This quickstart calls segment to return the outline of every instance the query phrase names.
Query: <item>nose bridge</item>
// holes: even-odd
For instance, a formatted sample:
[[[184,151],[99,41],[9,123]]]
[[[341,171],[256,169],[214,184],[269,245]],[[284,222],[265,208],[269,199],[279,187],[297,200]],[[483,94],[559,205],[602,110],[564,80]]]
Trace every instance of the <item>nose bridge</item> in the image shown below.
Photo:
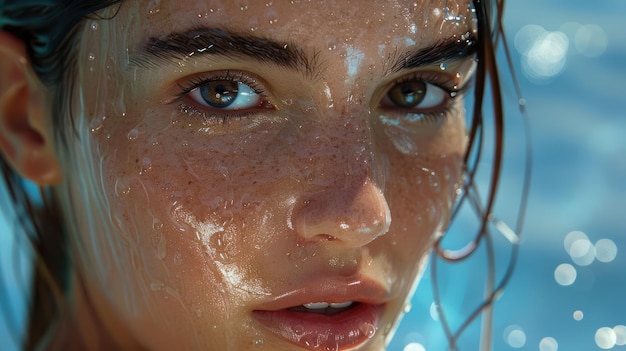
[[[390,211],[383,190],[384,179],[381,175],[374,139],[369,126],[367,113],[361,109],[344,106],[336,116],[325,116],[321,126],[324,143],[328,149],[319,156],[314,163],[316,168],[315,175],[315,186],[309,187],[302,196],[294,220],[297,232],[307,240],[330,239],[336,240],[347,246],[354,247],[365,245],[388,231],[391,219]]]

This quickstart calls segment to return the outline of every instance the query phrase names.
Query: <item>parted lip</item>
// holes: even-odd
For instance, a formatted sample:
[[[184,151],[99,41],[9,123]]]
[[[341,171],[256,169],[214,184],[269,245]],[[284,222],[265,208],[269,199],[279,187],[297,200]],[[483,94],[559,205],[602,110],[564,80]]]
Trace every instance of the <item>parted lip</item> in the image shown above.
[[[273,297],[269,300],[260,303],[255,309],[261,311],[277,311],[294,307],[309,303],[321,302],[340,303],[348,301],[357,302],[375,305],[379,305],[389,301],[391,293],[380,284],[368,278],[360,278],[347,280],[343,280],[334,278],[320,279],[318,278]]]

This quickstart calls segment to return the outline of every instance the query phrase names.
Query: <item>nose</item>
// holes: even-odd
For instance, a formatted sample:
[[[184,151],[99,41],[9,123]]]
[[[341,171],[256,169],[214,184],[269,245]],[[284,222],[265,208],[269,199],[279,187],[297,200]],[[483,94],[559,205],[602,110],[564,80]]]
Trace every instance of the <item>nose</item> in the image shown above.
[[[357,247],[364,246],[387,232],[391,222],[391,216],[388,204],[380,188],[369,179],[365,179],[360,184],[348,181],[340,188],[328,188],[310,195],[302,204],[295,217],[294,227],[305,240],[335,240],[348,247]]]

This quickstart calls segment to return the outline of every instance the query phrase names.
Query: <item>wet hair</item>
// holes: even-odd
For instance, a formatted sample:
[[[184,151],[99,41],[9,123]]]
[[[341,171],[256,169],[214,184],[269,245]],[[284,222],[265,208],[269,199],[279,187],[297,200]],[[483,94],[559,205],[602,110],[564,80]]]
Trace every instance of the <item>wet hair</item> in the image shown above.
[[[67,237],[57,207],[53,206],[49,189],[40,189],[40,194],[33,194],[32,186],[11,168],[4,158],[0,156],[0,167],[11,204],[4,204],[2,209],[5,214],[11,214],[16,237],[22,235],[26,238],[34,256],[34,266],[27,334],[22,341],[20,332],[12,332],[13,340],[27,350],[40,349],[57,329],[53,327],[66,308],[64,296],[68,289],[71,258],[67,249]],[[76,62],[75,47],[79,39],[78,31],[80,23],[86,19],[97,17],[98,11],[117,3],[121,0],[0,0],[0,30],[9,32],[24,42],[31,67],[41,81],[51,92],[51,113],[56,139],[65,144],[65,134],[61,127],[72,123],[70,104],[68,91],[73,91]],[[4,294],[0,303],[1,311],[5,318],[10,315],[8,297]],[[7,326],[16,325],[7,320]]]
[[[458,261],[468,257],[489,234],[489,223],[495,221],[492,212],[501,167],[503,127],[504,116],[494,47],[500,42],[506,44],[502,38],[501,15],[505,0],[472,0],[478,17],[477,52],[478,66],[475,79],[474,104],[470,117],[471,122],[468,131],[470,145],[465,157],[465,183],[452,213],[453,219],[464,204],[469,204],[478,215],[480,224],[475,236],[466,249],[456,252],[445,251],[439,241],[435,246],[432,268],[434,278],[435,300],[439,299],[436,264],[437,260]],[[79,33],[80,25],[87,18],[99,18],[97,14],[100,10],[119,4],[122,0],[0,0],[0,29],[11,33],[23,41],[33,70],[51,93],[51,112],[56,140],[62,145],[66,143],[64,129],[72,123],[70,104],[76,72],[76,45],[80,39]],[[21,235],[28,240],[34,255],[34,269],[27,335],[24,340],[18,340],[24,349],[39,349],[45,346],[50,334],[56,332],[53,326],[60,321],[65,309],[65,296],[68,291],[71,257],[67,250],[67,240],[61,217],[53,203],[49,189],[40,189],[39,195],[33,194],[28,185],[0,155],[0,167],[11,203],[1,209],[6,213],[11,213],[15,222],[13,235]],[[483,204],[473,181],[484,143],[483,129],[483,102],[487,93],[491,94],[493,103],[494,155],[491,161],[491,177]],[[442,322],[451,349],[456,349],[456,340],[467,325],[491,305],[510,277],[515,261],[514,252],[505,277],[497,284],[491,284],[488,297],[456,332],[451,330],[443,317]],[[9,309],[9,302],[0,300],[0,308]],[[521,232],[521,225],[514,229]],[[523,211],[518,217],[523,218]]]

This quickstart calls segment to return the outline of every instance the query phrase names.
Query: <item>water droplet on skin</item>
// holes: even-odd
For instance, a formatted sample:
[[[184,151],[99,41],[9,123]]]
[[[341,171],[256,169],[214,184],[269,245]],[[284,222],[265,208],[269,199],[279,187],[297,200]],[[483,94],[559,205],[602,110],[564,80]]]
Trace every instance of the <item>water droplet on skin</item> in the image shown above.
[[[145,158],[142,158],[141,163],[140,175],[143,175],[150,171],[152,166],[151,159],[147,157],[143,157]]]
[[[99,131],[103,126],[104,120],[107,118],[104,116],[100,117],[97,117],[93,119],[92,120],[90,123],[90,131],[93,133],[95,133]]]
[[[327,40],[327,47],[329,51],[332,51],[336,49],[337,47],[337,42],[336,38],[331,38]]]
[[[131,189],[129,181],[127,179],[117,178],[115,182],[115,186],[114,187],[116,196],[120,197],[128,195],[130,193]]]
[[[160,12],[160,0],[151,0],[148,4],[147,6],[148,12],[147,11],[148,16],[152,16],[155,15]]]
[[[137,129],[133,128],[128,132],[127,137],[129,141],[133,141],[137,139],[139,135],[139,131]]]
[[[258,18],[255,16],[251,17],[250,17],[248,21],[250,27],[249,28],[251,32],[257,31],[259,27],[258,22]]]
[[[293,329],[294,334],[299,337],[303,336],[304,334],[304,328],[300,325],[296,325]]]
[[[429,185],[436,193],[440,192],[440,183],[439,178],[435,172],[430,172],[428,176],[429,184]]]
[[[260,346],[264,344],[263,340],[259,339],[256,339],[254,342],[256,346]]]
[[[167,254],[166,251],[166,242],[165,237],[164,235],[160,235],[160,239],[157,248],[157,256],[159,259],[160,260],[164,260]]]
[[[240,2],[239,7],[241,11],[245,11],[248,10],[249,6],[249,1],[247,0],[240,0]]]
[[[369,338],[371,338],[375,335],[376,331],[376,327],[373,324],[369,323],[363,323],[359,328],[360,331]]]
[[[266,12],[265,16],[267,21],[270,25],[275,24],[278,22],[278,16],[276,11],[272,8],[271,8]]]
[[[156,280],[152,282],[151,281],[150,288],[153,291],[160,291],[164,289],[164,284],[160,281]]]
[[[182,263],[182,254],[180,252],[176,252],[174,255],[173,260],[174,264],[178,266],[180,266]]]

